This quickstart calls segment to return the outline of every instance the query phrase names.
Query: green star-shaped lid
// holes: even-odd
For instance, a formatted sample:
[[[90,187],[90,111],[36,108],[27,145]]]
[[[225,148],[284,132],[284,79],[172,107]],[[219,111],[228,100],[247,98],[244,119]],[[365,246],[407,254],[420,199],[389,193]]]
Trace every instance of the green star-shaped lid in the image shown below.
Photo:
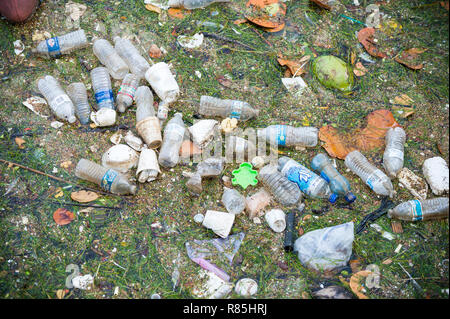
[[[243,162],[245,163],[240,164],[240,167],[232,172],[233,177],[232,180],[232,185],[239,185],[244,189],[245,189],[250,185],[255,186],[258,182],[257,178],[256,177],[258,173],[257,171],[252,169],[252,165],[247,162]]]

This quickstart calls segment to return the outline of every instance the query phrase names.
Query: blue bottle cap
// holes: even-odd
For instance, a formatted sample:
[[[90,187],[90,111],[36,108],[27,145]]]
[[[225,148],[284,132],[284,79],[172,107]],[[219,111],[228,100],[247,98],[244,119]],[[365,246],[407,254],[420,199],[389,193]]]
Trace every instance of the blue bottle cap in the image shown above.
[[[347,202],[350,203],[354,202],[356,200],[356,196],[351,192],[349,192],[344,196],[346,197],[344,197]]]
[[[329,202],[333,204],[337,201],[338,195],[334,193],[332,193],[329,198]]]

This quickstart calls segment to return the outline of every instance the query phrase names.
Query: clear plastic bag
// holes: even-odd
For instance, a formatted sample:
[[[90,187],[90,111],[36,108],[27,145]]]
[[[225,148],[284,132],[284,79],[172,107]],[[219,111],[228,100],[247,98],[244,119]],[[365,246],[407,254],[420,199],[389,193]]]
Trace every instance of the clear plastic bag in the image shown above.
[[[354,238],[354,226],[353,222],[347,223],[331,227],[320,229],[306,233],[295,241],[294,247],[294,251],[298,253],[298,257],[300,261],[305,267],[320,271],[329,271],[341,266],[345,266],[349,260],[352,252],[352,245]]]

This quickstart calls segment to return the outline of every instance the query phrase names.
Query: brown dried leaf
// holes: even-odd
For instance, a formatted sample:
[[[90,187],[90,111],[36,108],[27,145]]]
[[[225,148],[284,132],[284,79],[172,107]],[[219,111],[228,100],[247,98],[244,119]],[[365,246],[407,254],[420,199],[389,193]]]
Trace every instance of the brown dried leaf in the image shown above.
[[[331,10],[331,6],[328,4],[328,0],[309,0],[312,2],[325,9],[330,10]]]
[[[357,62],[354,69],[353,70],[354,74],[359,77],[364,75],[366,74],[368,70],[363,66],[361,62]]]
[[[226,78],[222,75],[218,76],[216,78],[219,83],[225,87],[230,88],[232,85],[232,81]]]
[[[238,19],[233,22],[233,23],[237,25],[245,23],[249,20],[246,19]]]
[[[414,101],[408,95],[404,94],[401,94],[403,95],[397,96],[391,101],[390,102],[394,104],[398,104],[402,105],[407,106],[411,105]]]
[[[367,126],[357,135],[355,139],[356,145],[360,150],[367,151],[371,150],[375,148],[383,146],[385,142],[385,136],[388,130],[391,128],[399,127],[399,125],[394,118],[392,113],[388,110],[384,109],[380,109],[372,112],[368,115],[367,120]]]
[[[16,137],[15,139],[15,143],[17,144],[20,149],[24,149],[26,147],[23,145],[26,141],[22,138],[20,137]]]
[[[299,76],[302,74],[306,73],[306,72],[302,67],[301,63],[294,61],[281,58],[278,58],[277,60],[281,66],[287,66],[292,75]]]
[[[96,200],[99,196],[96,192],[82,190],[77,192],[72,192],[71,195],[72,200],[82,203],[90,202]]]
[[[369,54],[375,57],[386,58],[387,56],[386,54],[378,50],[374,41],[373,40],[375,32],[375,29],[370,27],[369,27],[361,29],[358,33],[358,40],[364,47]]]
[[[322,127],[319,131],[319,139],[326,144],[322,145],[331,157],[336,157],[340,159],[345,159],[348,153],[356,149],[348,142],[347,138],[340,136],[337,130],[331,126],[327,125]]]
[[[406,66],[411,69],[416,70],[422,69],[423,67],[422,59],[420,58],[420,54],[424,53],[427,49],[422,49],[412,48],[401,53],[400,56],[395,57],[395,61]]]
[[[354,294],[360,299],[369,299],[367,296],[362,293],[361,294],[362,287],[360,283],[360,280],[366,277],[373,272],[369,271],[359,271],[351,276],[349,285]]]
[[[187,10],[179,8],[169,8],[167,12],[168,12],[168,15],[174,18],[181,19],[183,19],[184,18],[186,13],[190,13],[190,10]]]
[[[58,208],[53,214],[53,218],[55,222],[59,225],[66,225],[70,223],[74,220],[75,216],[73,213],[64,208]]]
[[[286,12],[286,6],[284,3],[280,3],[279,0],[249,0],[245,6],[251,10],[247,10],[244,16],[250,21],[256,24],[266,28],[276,28],[280,30],[284,27],[285,24],[284,20]]]
[[[145,7],[147,10],[158,13],[159,15],[162,11],[161,8],[158,7],[154,5],[150,4],[146,4]]]

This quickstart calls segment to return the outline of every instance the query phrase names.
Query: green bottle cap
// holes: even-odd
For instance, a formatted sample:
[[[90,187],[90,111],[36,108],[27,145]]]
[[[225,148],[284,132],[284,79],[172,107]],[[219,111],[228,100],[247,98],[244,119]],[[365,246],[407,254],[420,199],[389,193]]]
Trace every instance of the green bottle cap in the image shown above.
[[[232,172],[233,177],[232,180],[232,185],[239,185],[244,189],[245,189],[250,185],[255,186],[258,182],[257,178],[256,177],[258,173],[257,171],[252,169],[252,164],[248,163],[249,162],[245,162],[241,164],[240,163],[240,167]]]

